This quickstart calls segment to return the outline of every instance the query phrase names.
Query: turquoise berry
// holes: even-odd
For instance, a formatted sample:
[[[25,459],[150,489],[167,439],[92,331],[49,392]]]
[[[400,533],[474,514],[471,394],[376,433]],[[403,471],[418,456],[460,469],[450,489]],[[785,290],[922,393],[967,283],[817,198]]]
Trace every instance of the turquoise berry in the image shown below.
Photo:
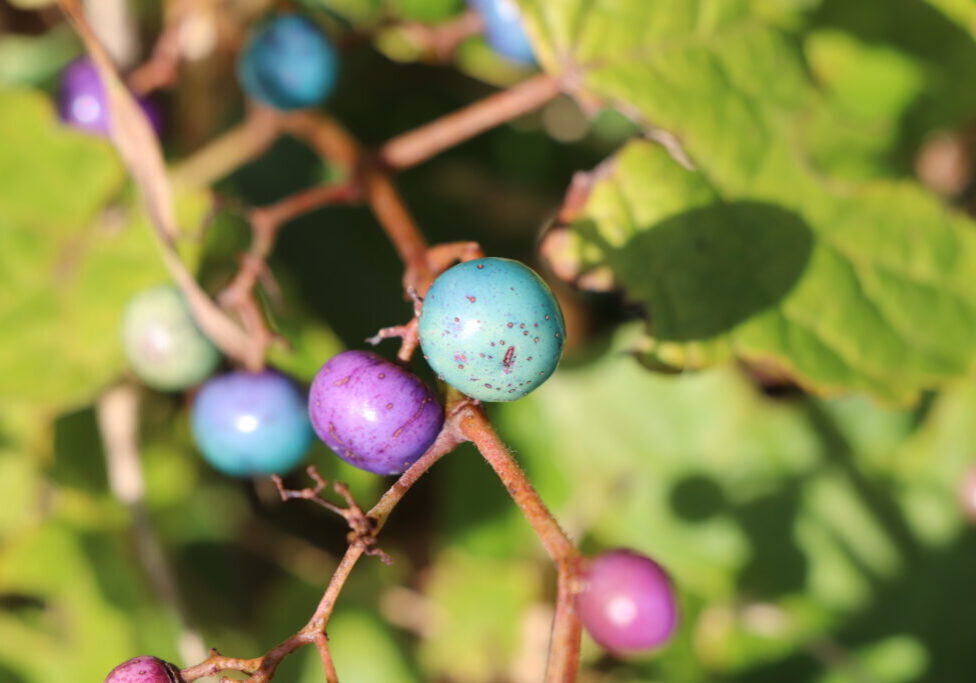
[[[122,326],[123,349],[133,371],[144,383],[159,390],[181,390],[199,383],[212,373],[220,359],[218,350],[196,325],[185,298],[177,288],[171,285],[160,285],[141,292],[131,300],[124,314]]]
[[[249,96],[275,109],[286,111],[312,107],[324,101],[335,86],[338,72],[338,59],[335,49],[323,31],[312,20],[297,14],[282,14],[272,19],[255,33],[240,56],[238,74],[242,87]]]
[[[191,423],[194,437],[206,460],[217,469],[232,476],[245,476],[276,473],[283,474],[294,468],[304,458],[312,439],[312,430],[306,413],[306,397],[289,379],[278,373],[266,370],[258,373],[239,371],[217,376],[207,382],[197,395],[192,406]]]
[[[468,396],[485,401],[510,401],[522,397],[540,385],[552,374],[559,362],[565,338],[565,327],[560,309],[550,289],[536,273],[520,262],[501,258],[483,258],[459,264],[446,271],[435,280],[424,301],[419,328],[420,339],[425,358],[442,379]]]

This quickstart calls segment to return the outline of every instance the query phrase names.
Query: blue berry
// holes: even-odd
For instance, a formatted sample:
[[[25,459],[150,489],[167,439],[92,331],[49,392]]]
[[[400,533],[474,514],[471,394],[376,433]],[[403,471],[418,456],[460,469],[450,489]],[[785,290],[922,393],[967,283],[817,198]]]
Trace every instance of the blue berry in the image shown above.
[[[278,110],[293,110],[311,107],[323,102],[333,89],[337,79],[338,59],[335,49],[321,29],[306,17],[295,14],[284,14],[276,17],[259,29],[251,38],[239,60],[238,75],[243,88],[250,97]]]
[[[123,349],[134,373],[146,384],[157,389],[170,391],[184,389],[203,381],[213,372],[220,358],[218,350],[197,326],[182,293],[172,285],[161,285],[141,292],[130,301],[124,314],[122,326]]]
[[[521,63],[530,64],[536,63],[531,43],[522,25],[521,13],[514,0],[469,0],[469,5],[478,11],[483,18],[486,41],[495,52],[502,56]]]
[[[239,371],[217,376],[206,383],[197,395],[192,408],[191,423],[196,443],[209,463],[221,471],[232,476],[247,476],[256,474],[285,473],[295,467],[303,458],[310,445],[312,434],[307,415],[305,397],[291,381],[279,373],[267,370],[259,373]]]
[[[520,262],[501,258],[483,258],[456,265],[439,276],[432,285],[424,301],[419,328],[420,341],[426,359],[442,379],[468,396],[485,401],[510,401],[522,397],[540,385],[552,374],[559,362],[565,337],[563,317],[552,292],[536,273]]]

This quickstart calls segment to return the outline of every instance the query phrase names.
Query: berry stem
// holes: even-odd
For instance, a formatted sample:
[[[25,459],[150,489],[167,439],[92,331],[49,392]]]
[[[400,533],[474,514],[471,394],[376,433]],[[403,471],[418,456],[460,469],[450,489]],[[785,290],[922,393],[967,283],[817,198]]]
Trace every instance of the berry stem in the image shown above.
[[[558,583],[556,609],[552,626],[545,683],[570,683],[575,680],[579,660],[581,625],[576,609],[575,597],[580,579],[580,554],[573,543],[559,525],[523,471],[495,431],[480,406],[468,410],[461,422],[461,430],[476,446],[503,483],[533,529],[558,570]]]
[[[464,435],[473,442],[505,486],[511,497],[520,508],[550,557],[557,565],[575,560],[578,556],[578,551],[548,509],[522,469],[492,427],[481,406],[470,410],[461,422],[461,428]]]
[[[391,169],[402,170],[416,165],[431,158],[441,152],[507,121],[535,110],[561,93],[563,88],[560,80],[547,74],[540,74],[424,125],[395,137],[384,144],[379,151],[379,159]]]
[[[582,624],[576,606],[576,597],[580,583],[580,570],[578,561],[570,561],[559,564],[556,606],[552,626],[545,682],[550,683],[571,683],[576,680],[579,665]]]

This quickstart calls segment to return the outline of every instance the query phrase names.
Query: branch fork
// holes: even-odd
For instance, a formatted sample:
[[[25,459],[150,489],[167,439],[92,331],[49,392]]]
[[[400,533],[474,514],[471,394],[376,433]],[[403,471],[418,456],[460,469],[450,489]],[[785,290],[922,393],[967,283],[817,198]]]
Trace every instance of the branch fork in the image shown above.
[[[365,554],[378,557],[385,564],[390,565],[394,562],[388,554],[376,546],[376,539],[379,529],[379,525],[376,519],[363,511],[353,497],[347,485],[338,481],[333,484],[333,490],[345,501],[345,507],[336,504],[323,497],[322,492],[328,489],[328,483],[313,464],[306,467],[306,473],[314,481],[314,486],[300,489],[287,489],[281,477],[275,474],[271,477],[283,502],[295,499],[309,500],[331,511],[345,519],[351,529],[346,538],[350,546],[359,545]]]

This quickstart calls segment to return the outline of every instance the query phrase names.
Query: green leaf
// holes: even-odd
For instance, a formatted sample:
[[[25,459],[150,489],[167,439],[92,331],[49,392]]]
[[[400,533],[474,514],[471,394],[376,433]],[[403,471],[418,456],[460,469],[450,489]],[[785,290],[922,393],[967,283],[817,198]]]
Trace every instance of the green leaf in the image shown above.
[[[655,556],[673,574],[683,607],[682,629],[674,644],[625,680],[714,680],[706,672],[744,672],[792,655],[800,671],[743,680],[813,680],[803,650],[832,639],[862,645],[903,633],[906,652],[925,651],[910,662],[913,671],[940,658],[950,666],[965,643],[948,644],[959,625],[937,617],[965,589],[972,566],[973,535],[964,529],[955,491],[976,447],[976,387],[965,381],[934,401],[925,414],[884,408],[861,397],[824,401],[814,399],[772,400],[759,393],[747,376],[730,366],[693,374],[667,375],[635,372],[635,360],[624,353],[640,329],[624,329],[599,362],[560,370],[544,385],[520,402],[498,406],[494,421],[561,522],[588,554],[621,545]],[[904,674],[878,670],[878,681],[905,681]],[[942,680],[931,669],[910,679]]]
[[[125,303],[136,291],[168,278],[144,214],[128,202],[106,209],[111,198],[122,190],[123,172],[112,148],[105,142],[58,124],[49,101],[39,93],[26,91],[0,92],[0,129],[12,131],[0,160],[0,174],[5,180],[0,190],[0,234],[4,235],[4,247],[0,252],[0,286],[6,294],[0,301],[0,327],[14,331],[0,362],[0,396],[57,406],[70,406],[84,402],[124,367],[117,329]],[[204,195],[182,197],[179,210],[185,226],[195,229],[208,205]]]
[[[558,70],[575,63],[582,96],[617,106],[643,122],[647,134],[661,138],[660,129],[668,130],[672,155],[651,142],[633,142],[591,178],[590,192],[571,221],[575,252],[583,268],[607,267],[630,298],[646,306],[649,317],[646,351],[654,361],[680,367],[700,367],[733,357],[775,364],[814,392],[867,391],[889,401],[906,401],[952,377],[970,372],[976,362],[976,290],[966,284],[976,273],[976,235],[972,222],[953,214],[911,182],[840,183],[813,165],[800,131],[823,105],[793,42],[748,1],[716,0],[695,3],[612,0],[595,9],[589,2],[524,2],[546,67]],[[910,68],[901,77],[906,94],[912,91]],[[879,70],[890,72],[882,54]]]

